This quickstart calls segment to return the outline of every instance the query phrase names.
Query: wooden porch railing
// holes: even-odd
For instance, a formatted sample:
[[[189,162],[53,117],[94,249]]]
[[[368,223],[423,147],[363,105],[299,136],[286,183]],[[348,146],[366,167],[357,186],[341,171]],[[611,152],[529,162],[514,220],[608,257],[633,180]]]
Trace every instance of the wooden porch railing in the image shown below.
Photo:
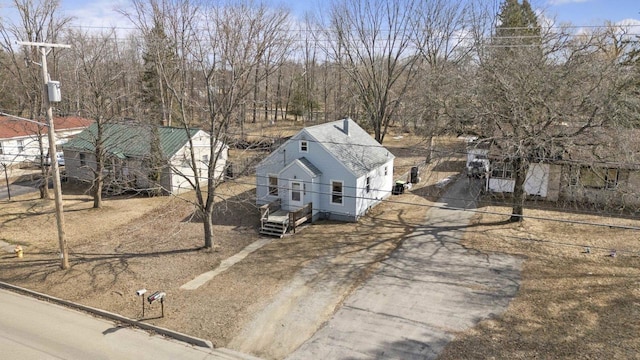
[[[308,203],[300,209],[296,211],[289,212],[289,225],[295,234],[296,227],[301,224],[311,219],[312,215],[312,203]]]
[[[260,208],[261,222],[261,226],[264,226],[264,222],[268,219],[270,213],[273,212],[280,210],[281,206],[281,199],[277,199],[277,200],[261,206]]]

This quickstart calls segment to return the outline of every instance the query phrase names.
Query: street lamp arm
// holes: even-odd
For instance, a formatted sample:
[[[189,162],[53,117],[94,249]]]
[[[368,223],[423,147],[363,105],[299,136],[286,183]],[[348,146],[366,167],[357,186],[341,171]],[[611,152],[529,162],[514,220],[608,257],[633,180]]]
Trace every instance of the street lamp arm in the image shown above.
[[[44,43],[40,42],[33,42],[19,41],[15,41],[16,44],[19,45],[33,46],[49,48],[71,48],[71,45],[61,44]]]

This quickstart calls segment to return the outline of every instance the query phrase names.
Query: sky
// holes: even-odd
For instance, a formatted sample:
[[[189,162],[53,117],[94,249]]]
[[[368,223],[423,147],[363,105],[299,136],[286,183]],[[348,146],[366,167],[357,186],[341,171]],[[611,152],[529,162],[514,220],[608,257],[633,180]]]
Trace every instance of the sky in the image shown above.
[[[640,1],[636,0],[528,0],[537,11],[543,11],[546,17],[555,18],[557,22],[569,22],[577,26],[594,26],[603,25],[607,20],[615,24],[630,19],[637,20],[636,24],[640,24]],[[64,13],[76,17],[75,23],[84,26],[104,26],[131,27],[130,23],[121,15],[113,10],[116,6],[125,7],[129,0],[61,0],[61,6]],[[327,4],[331,0],[267,0],[274,4],[280,4],[290,8],[295,16],[302,18],[305,12],[317,8],[318,4]],[[7,5],[12,1],[8,0],[0,0],[0,15],[7,11]],[[492,2],[501,0],[485,0]]]

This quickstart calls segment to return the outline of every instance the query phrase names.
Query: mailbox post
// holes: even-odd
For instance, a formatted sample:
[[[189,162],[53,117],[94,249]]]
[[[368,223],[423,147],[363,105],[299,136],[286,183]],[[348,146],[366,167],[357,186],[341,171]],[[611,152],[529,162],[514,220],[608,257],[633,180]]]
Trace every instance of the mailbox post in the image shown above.
[[[144,297],[143,295],[148,291],[146,289],[142,289],[137,291],[136,290],[136,295],[140,297],[141,298],[142,306],[142,318],[144,318],[145,314]]]
[[[167,293],[159,291],[157,291],[147,297],[149,304],[151,304],[156,301],[160,301],[161,307],[161,317],[164,317],[164,308],[163,303],[164,305],[164,299]]]

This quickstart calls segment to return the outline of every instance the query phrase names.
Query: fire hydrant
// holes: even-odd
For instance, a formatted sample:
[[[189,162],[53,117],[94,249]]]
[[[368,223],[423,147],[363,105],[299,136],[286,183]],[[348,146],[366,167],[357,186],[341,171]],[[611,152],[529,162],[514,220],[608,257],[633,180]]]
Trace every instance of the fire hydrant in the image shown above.
[[[23,248],[19,245],[17,245],[14,250],[15,253],[18,258],[23,258]]]

